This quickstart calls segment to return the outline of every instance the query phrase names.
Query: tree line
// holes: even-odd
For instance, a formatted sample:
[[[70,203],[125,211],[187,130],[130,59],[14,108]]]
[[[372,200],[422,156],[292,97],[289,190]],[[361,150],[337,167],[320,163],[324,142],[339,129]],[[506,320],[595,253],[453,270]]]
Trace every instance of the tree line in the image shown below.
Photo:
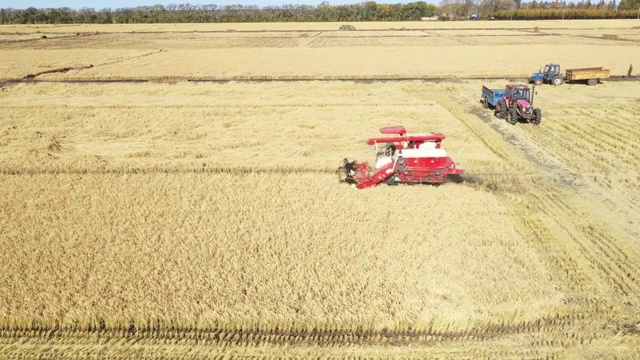
[[[442,0],[439,7],[422,1],[400,4],[381,4],[371,1],[348,5],[330,5],[326,0],[317,6],[295,4],[279,6],[236,5],[218,6],[214,4],[202,5],[183,4],[159,5],[112,9],[108,8],[97,10],[93,8],[72,9],[67,7],[61,8],[31,8],[22,9],[0,8],[0,24],[24,24],[119,23],[218,23],[241,22],[303,22],[414,21],[439,14],[442,20],[455,19],[467,19],[474,13],[480,18],[511,19],[517,20],[552,19],[574,19],[633,18],[637,16],[640,6],[640,0],[621,0],[618,5],[615,0],[594,2],[582,0],[578,2],[553,1],[491,0]]]
[[[474,14],[481,18],[524,20],[549,19],[602,19],[625,18],[635,18],[639,15],[640,0],[621,0],[618,5],[615,0],[602,0],[591,2],[591,0],[575,2],[569,2],[557,0],[551,1],[537,1],[523,2],[519,0],[441,0],[439,10],[449,18],[468,18]]]
[[[133,8],[103,9],[84,8],[77,10],[66,8],[51,8],[39,9],[32,7],[25,9],[0,9],[0,24],[26,24],[113,23],[217,23],[240,22],[313,22],[352,21],[414,21],[435,15],[437,11],[437,6],[422,1],[403,4],[381,4],[371,1],[357,4],[332,6],[326,1],[317,6],[303,5],[261,6],[231,5],[226,6],[182,4],[143,6]]]

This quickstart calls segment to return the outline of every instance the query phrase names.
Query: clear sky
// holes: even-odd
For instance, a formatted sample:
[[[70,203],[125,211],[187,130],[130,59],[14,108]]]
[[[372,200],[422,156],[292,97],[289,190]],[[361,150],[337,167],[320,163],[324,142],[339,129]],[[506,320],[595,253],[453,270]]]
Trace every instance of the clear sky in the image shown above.
[[[75,9],[79,9],[83,7],[94,8],[98,10],[106,7],[117,8],[128,7],[145,6],[159,4],[165,5],[170,4],[188,3],[195,4],[214,4],[221,6],[232,4],[253,5],[258,5],[262,6],[271,5],[296,4],[315,5],[321,4],[322,0],[213,0],[199,1],[177,0],[173,1],[155,0],[0,0],[0,8],[11,8],[22,9],[30,7],[43,8],[54,8],[67,7]],[[329,3],[333,5],[355,3],[363,2],[360,0],[329,0]],[[379,0],[378,3],[405,3],[419,0]],[[437,4],[440,0],[422,0],[427,2]]]

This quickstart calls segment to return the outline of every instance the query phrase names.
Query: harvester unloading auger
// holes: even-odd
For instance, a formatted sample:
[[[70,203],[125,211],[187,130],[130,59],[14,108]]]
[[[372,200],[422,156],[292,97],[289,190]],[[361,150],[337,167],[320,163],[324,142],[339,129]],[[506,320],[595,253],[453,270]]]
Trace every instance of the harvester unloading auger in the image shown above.
[[[442,183],[448,175],[456,175],[464,173],[464,170],[456,168],[454,161],[447,156],[445,149],[441,147],[441,143],[446,137],[442,134],[408,134],[403,126],[392,126],[379,129],[381,133],[387,135],[392,134],[399,135],[394,137],[372,138],[367,141],[371,151],[376,155],[375,167],[371,168],[367,162],[348,161],[345,157],[343,165],[339,170],[340,180],[354,185],[359,189],[375,186],[381,183],[393,184],[410,183]]]

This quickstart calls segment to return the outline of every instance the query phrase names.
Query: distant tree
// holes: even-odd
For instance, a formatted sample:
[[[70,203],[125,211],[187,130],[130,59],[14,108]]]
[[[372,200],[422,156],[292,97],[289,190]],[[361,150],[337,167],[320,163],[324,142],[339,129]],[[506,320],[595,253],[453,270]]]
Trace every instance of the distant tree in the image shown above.
[[[621,0],[618,7],[618,10],[637,10],[640,6],[640,0]]]
[[[475,13],[485,18],[492,16],[502,19],[553,19],[562,18],[564,11],[566,19],[589,18],[636,18],[640,0],[621,0],[619,7],[616,7],[616,0],[599,0],[596,4],[583,0],[578,3],[555,0],[551,1],[535,0],[528,2],[517,0],[441,0],[439,8],[432,4],[420,1],[403,4],[381,4],[366,0],[361,3],[333,6],[327,1],[323,1],[317,6],[289,4],[280,6],[263,6],[234,4],[223,6],[213,4],[195,5],[188,3],[146,6],[131,8],[105,8],[98,11],[92,8],[84,8],[77,10],[66,8],[53,8],[39,9],[32,7],[25,9],[0,8],[0,24],[81,23],[163,23],[190,22],[262,22],[295,21],[413,21],[434,15],[438,12],[464,19]]]

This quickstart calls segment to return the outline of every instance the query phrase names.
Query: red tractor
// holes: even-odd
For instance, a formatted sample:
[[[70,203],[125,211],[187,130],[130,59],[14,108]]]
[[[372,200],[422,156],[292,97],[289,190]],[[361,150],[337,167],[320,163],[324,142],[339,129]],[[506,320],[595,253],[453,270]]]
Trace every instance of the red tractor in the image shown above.
[[[339,170],[340,180],[351,184],[360,189],[371,187],[383,183],[389,184],[412,183],[443,183],[448,175],[458,175],[464,173],[464,170],[456,168],[454,161],[447,156],[445,149],[441,147],[441,141],[445,139],[444,134],[408,134],[403,126],[393,126],[379,129],[382,134],[394,134],[399,135],[394,137],[370,138],[367,142],[376,157],[375,165],[372,169],[367,162],[348,161],[345,157],[343,165]]]
[[[520,84],[508,84],[504,90],[500,89],[490,89],[483,85],[482,92],[482,99],[485,108],[494,107],[496,116],[507,120],[511,125],[515,124],[521,119],[526,120],[538,126],[541,122],[541,110],[538,108],[533,108],[533,98],[535,87],[530,90],[528,85]]]

